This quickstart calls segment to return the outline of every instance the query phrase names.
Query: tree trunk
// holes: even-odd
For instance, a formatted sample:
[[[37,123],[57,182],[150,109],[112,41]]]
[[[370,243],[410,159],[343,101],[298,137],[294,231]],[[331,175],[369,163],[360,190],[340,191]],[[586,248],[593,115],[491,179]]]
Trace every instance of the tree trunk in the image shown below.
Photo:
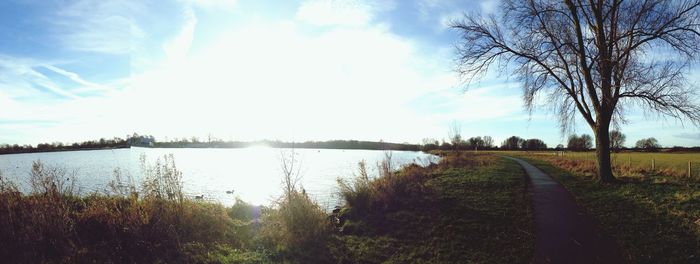
[[[611,162],[610,157],[610,149],[609,126],[609,122],[600,122],[596,128],[595,127],[596,146],[597,168],[598,180],[603,183],[608,183],[615,182],[616,180],[612,172]]]

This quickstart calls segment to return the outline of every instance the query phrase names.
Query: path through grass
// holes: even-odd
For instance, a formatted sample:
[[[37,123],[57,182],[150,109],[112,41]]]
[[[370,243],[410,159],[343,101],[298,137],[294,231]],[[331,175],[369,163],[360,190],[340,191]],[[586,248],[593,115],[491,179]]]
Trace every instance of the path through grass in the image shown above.
[[[591,178],[558,168],[534,155],[526,159],[560,182],[576,197],[578,203],[587,209],[600,223],[604,232],[615,237],[626,251],[626,258],[632,263],[700,263],[700,182],[661,182],[650,180],[637,181],[612,185],[600,185]]]

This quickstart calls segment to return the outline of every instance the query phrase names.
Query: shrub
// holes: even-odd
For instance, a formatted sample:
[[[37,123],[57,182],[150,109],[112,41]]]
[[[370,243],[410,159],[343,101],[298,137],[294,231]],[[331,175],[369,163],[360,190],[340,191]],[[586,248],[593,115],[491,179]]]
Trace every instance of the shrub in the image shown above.
[[[327,247],[327,242],[331,234],[331,223],[327,215],[317,203],[310,198],[302,188],[296,185],[299,179],[298,168],[298,160],[294,159],[293,149],[291,153],[282,153],[283,169],[284,176],[282,182],[285,192],[272,208],[263,211],[261,221],[262,225],[261,232],[263,243],[279,252],[284,259],[301,263],[326,263],[330,257]]]
[[[350,181],[340,178],[337,180],[339,185],[339,193],[344,200],[346,205],[354,210],[358,215],[364,215],[369,209],[373,193],[373,191],[370,186],[370,182],[365,161],[360,161],[358,164],[358,170],[359,174]]]
[[[390,169],[392,164],[390,155],[386,155],[385,160],[377,164],[379,175],[370,180],[364,161],[358,164],[358,174],[351,180],[338,179],[340,193],[345,203],[344,207],[334,213],[340,231],[345,234],[360,234],[375,233],[379,230],[370,230],[366,228],[382,226],[382,223],[377,223],[384,215],[414,206],[408,202],[409,198],[423,195],[430,191],[425,185],[430,176],[427,169],[415,164],[408,165],[396,171]]]
[[[145,198],[149,198],[164,199],[173,201],[182,202],[184,198],[182,190],[182,172],[178,170],[175,164],[173,154],[163,156],[163,162],[159,157],[153,165],[147,163],[145,154],[140,156],[141,167],[144,174],[144,179],[142,183],[142,192]]]
[[[75,191],[75,180],[74,173],[68,173],[67,169],[62,167],[46,165],[39,160],[32,162],[32,167],[30,173],[30,184],[32,188],[32,192],[36,194],[47,194],[72,195],[77,194]]]
[[[278,202],[277,207],[272,210],[267,210],[263,211],[261,236],[267,246],[273,248],[281,253],[284,258],[300,261],[300,263],[317,263],[329,257],[326,245],[331,233],[331,226],[327,216],[320,206],[308,197],[305,192],[292,191],[292,192],[285,194],[282,200]]]

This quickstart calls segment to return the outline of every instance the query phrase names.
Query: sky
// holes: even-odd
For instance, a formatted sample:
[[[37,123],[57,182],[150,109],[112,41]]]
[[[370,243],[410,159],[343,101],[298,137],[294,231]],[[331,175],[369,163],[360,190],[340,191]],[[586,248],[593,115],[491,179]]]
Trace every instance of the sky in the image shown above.
[[[72,142],[124,136],[134,133],[154,135],[158,140],[197,136],[234,140],[276,139],[290,141],[349,139],[418,143],[424,138],[446,139],[450,124],[459,123],[463,137],[491,135],[497,143],[512,135],[541,139],[551,146],[564,142],[567,135],[561,135],[555,116],[543,109],[529,113],[523,108],[521,86],[507,73],[491,73],[466,87],[454,70],[455,45],[459,35],[448,27],[449,22],[469,12],[494,13],[498,7],[495,1],[413,0],[346,1],[208,0],[154,1],[104,0],[6,0],[0,2],[0,131],[0,143],[36,144],[43,142]],[[630,147],[638,139],[654,136],[665,146],[700,146],[700,131],[687,122],[644,115],[642,111],[629,111],[629,123],[621,127]],[[574,132],[592,134],[590,128],[579,118]]]

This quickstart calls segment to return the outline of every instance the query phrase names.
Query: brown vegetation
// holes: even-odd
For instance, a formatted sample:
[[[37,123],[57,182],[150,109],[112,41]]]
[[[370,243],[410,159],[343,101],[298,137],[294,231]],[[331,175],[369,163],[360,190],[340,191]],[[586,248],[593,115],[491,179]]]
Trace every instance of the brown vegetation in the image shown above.
[[[680,170],[672,167],[656,168],[654,170],[649,166],[643,166],[622,164],[613,166],[613,172],[618,178],[622,178],[630,180],[641,179],[646,177],[659,175],[662,176],[668,176],[676,179],[687,178],[687,170]],[[597,174],[596,160],[584,159],[576,157],[567,157],[547,155],[531,155],[531,157],[536,157],[537,159],[544,160],[557,167],[575,173],[593,177]]]
[[[318,263],[371,263],[392,259],[400,263],[425,261],[454,262],[458,260],[486,262],[517,262],[528,258],[531,245],[530,227],[529,204],[520,172],[516,165],[504,162],[493,156],[451,152],[438,163],[423,167],[413,164],[395,171],[389,153],[386,160],[378,164],[380,175],[370,179],[365,166],[361,164],[359,176],[354,182],[340,182],[341,192],[346,204],[330,216],[297,185],[297,164],[293,153],[283,156],[283,195],[269,207],[253,206],[239,200],[231,207],[190,199],[182,193],[181,175],[171,155],[160,159],[154,164],[146,164],[142,157],[144,180],[137,186],[129,176],[115,171],[110,193],[96,193],[80,196],[73,192],[73,180],[65,170],[36,162],[32,170],[32,191],[26,194],[20,193],[14,184],[0,177],[0,258],[10,263]],[[492,254],[504,248],[513,254]]]
[[[0,184],[0,241],[5,241],[0,249],[0,258],[11,263],[48,262],[101,262],[109,260],[119,262],[174,262],[184,258],[184,249],[193,243],[236,243],[236,237],[232,228],[233,222],[227,215],[225,208],[219,205],[199,203],[175,195],[163,195],[163,191],[172,194],[176,184],[166,188],[163,184],[172,184],[178,174],[174,167],[164,164],[149,175],[150,183],[144,185],[139,192],[134,192],[127,196],[114,196],[95,193],[84,197],[78,197],[66,181],[64,170],[35,162],[31,172],[32,192],[28,195],[21,194],[13,184],[3,180]]]

